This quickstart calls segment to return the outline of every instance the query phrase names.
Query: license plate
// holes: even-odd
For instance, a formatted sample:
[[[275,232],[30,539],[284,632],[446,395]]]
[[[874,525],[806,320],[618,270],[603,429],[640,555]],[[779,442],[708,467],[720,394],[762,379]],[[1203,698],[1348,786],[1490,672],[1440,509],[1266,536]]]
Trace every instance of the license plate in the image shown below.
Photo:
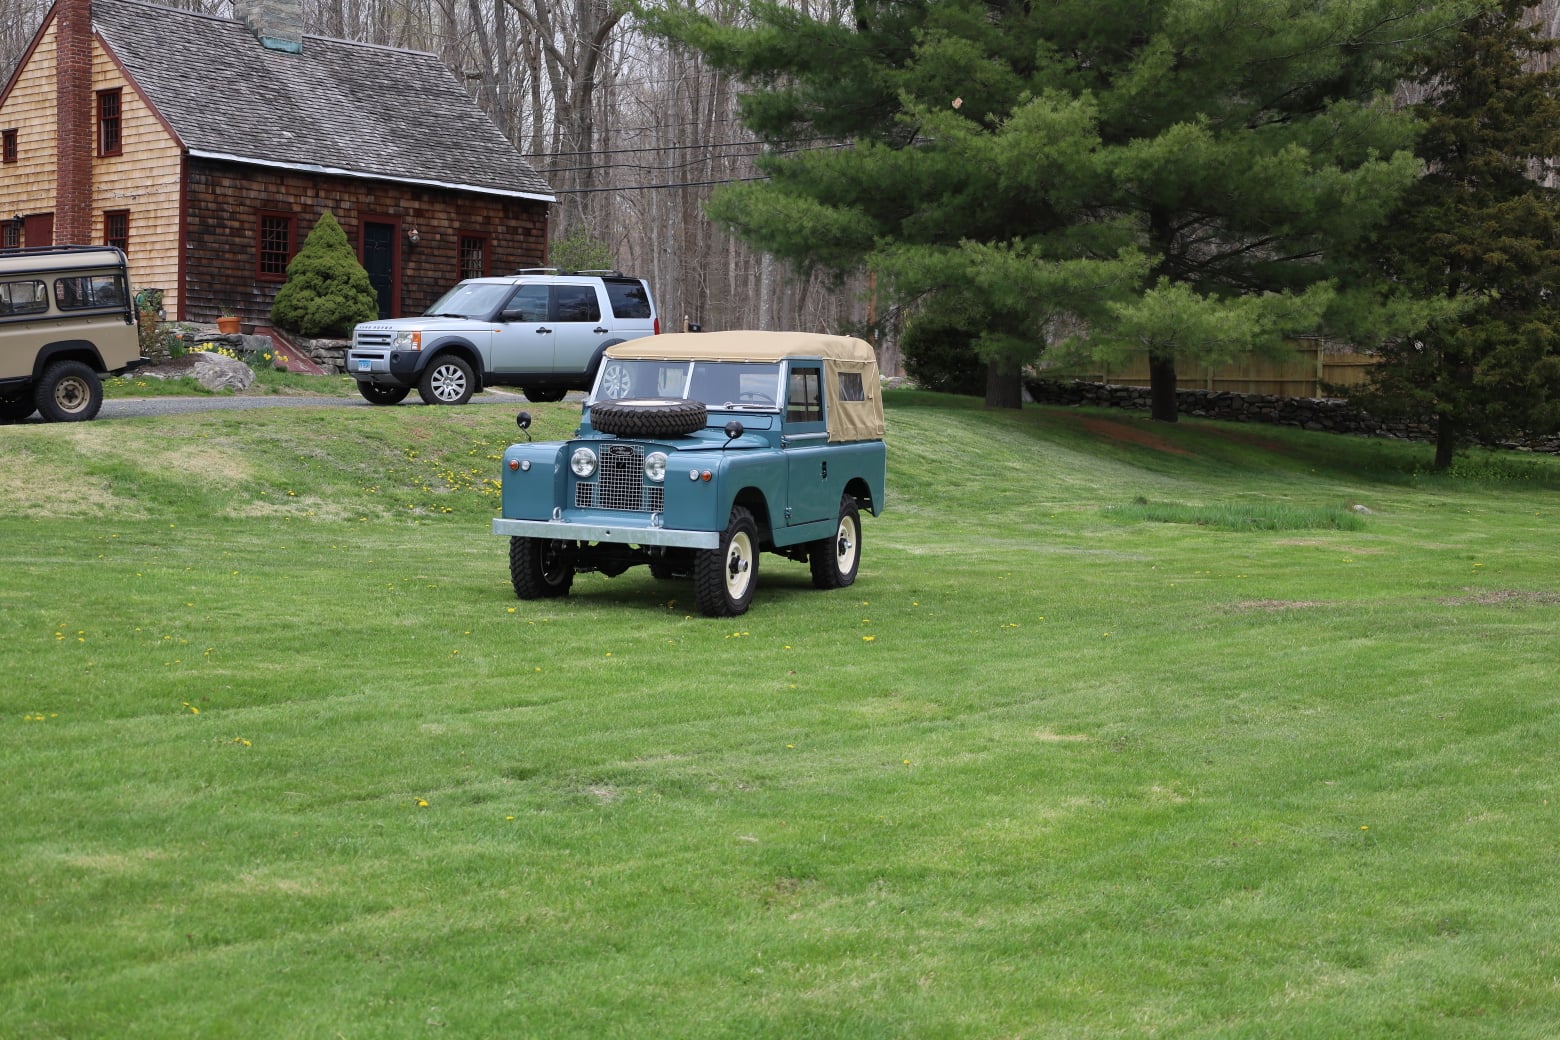
[[[358,359],[357,363],[359,371],[372,371],[372,363],[371,359]]]

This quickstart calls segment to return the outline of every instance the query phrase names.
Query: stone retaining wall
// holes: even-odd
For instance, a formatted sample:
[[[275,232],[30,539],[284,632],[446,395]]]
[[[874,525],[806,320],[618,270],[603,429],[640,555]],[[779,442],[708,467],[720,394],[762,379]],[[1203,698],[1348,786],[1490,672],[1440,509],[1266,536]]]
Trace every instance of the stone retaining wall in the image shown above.
[[[1292,426],[1311,430],[1431,442],[1435,439],[1433,426],[1426,420],[1381,420],[1341,399],[1292,398],[1215,391],[1183,389],[1176,392],[1180,414],[1227,421],[1265,423]],[[1035,380],[1028,380],[1026,387],[1036,403],[1122,408],[1150,412],[1150,388],[1075,381]],[[1494,447],[1560,454],[1560,436],[1529,436],[1500,442]]]

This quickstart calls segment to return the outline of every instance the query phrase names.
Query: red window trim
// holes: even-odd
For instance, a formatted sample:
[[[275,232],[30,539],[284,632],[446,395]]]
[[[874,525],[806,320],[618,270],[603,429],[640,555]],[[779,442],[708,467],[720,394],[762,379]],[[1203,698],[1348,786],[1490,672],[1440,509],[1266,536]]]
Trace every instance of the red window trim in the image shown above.
[[[103,211],[103,238],[104,244],[118,247],[128,255],[129,250],[130,228],[130,210],[126,209]],[[111,235],[111,221],[116,218],[123,218],[123,235],[118,239]]]
[[[459,280],[471,277],[486,277],[490,274],[492,261],[491,244],[492,240],[490,235],[482,233],[462,231],[458,236],[457,275]],[[482,249],[482,270],[474,275],[467,272],[465,268],[465,257],[466,245],[468,241],[480,242]]]
[[[18,130],[14,128],[7,128],[0,132],[0,160],[7,164],[18,162]]]
[[[99,157],[119,156],[123,154],[123,113],[121,88],[111,88],[97,91],[97,153]],[[111,100],[112,112],[107,111]]]
[[[286,280],[285,266],[297,254],[298,220],[295,214],[278,211],[259,211],[256,216],[256,241],[255,276],[257,281],[272,282],[282,282]],[[286,256],[280,272],[265,270],[267,256],[275,252],[266,250],[266,219],[286,221],[287,227],[287,235]]]

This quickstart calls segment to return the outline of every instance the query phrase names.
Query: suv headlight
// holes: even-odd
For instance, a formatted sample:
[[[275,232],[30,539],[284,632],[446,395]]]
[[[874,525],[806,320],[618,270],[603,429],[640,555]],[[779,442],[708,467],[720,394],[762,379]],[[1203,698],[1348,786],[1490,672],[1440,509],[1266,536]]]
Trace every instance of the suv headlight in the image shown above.
[[[571,470],[577,477],[588,478],[595,473],[597,466],[597,456],[590,448],[582,446],[575,449],[571,457]]]
[[[667,453],[656,451],[648,454],[644,460],[644,474],[650,481],[660,483],[665,479],[668,460]]]
[[[404,330],[393,333],[391,340],[392,349],[415,351],[421,351],[421,331],[409,331]]]

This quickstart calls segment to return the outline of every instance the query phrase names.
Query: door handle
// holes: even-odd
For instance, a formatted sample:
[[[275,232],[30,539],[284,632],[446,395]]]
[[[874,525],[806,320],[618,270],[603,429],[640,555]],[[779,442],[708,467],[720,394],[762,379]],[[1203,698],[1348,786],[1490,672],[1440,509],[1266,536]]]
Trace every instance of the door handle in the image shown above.
[[[610,330],[604,327],[598,327],[593,330],[593,333],[599,335],[603,334],[607,334]]]
[[[534,330],[536,334],[550,334],[553,330],[544,326],[539,326]]]

